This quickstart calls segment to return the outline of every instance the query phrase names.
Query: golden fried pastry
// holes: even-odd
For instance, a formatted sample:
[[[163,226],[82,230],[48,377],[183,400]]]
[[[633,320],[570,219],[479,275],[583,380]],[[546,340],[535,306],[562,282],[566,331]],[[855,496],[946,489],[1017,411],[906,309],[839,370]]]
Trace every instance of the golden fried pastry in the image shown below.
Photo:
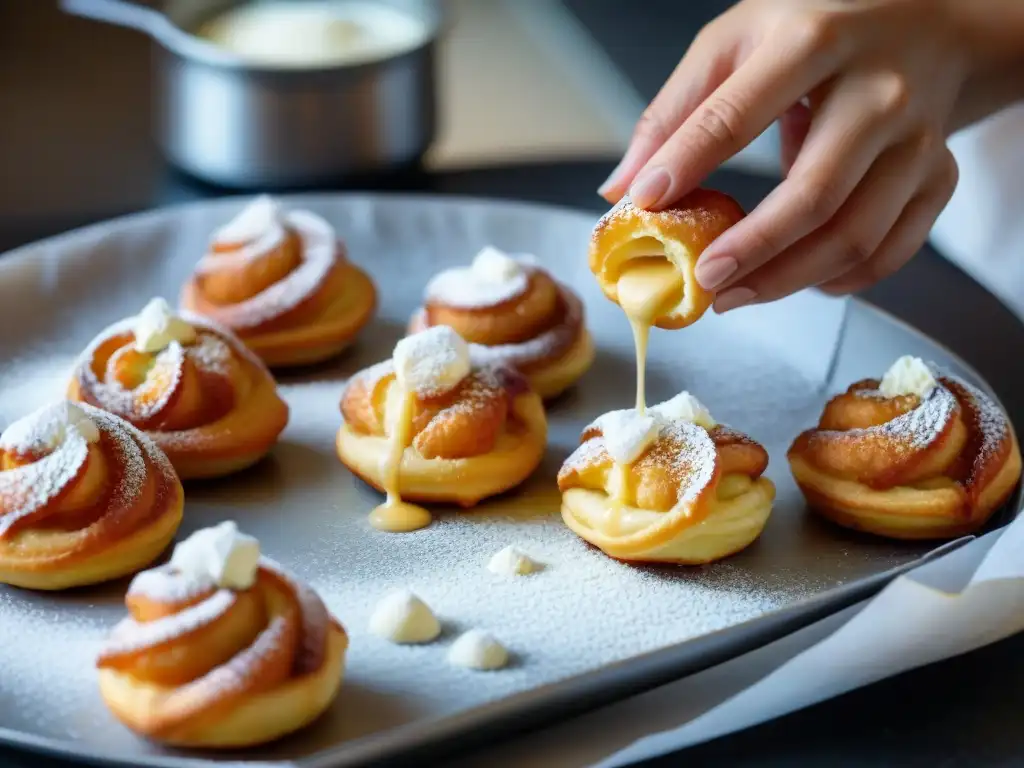
[[[387,493],[387,501],[371,513],[371,524],[384,531],[409,531],[429,525],[431,518],[427,511],[407,501],[453,502],[466,507],[520,484],[535,470],[545,453],[547,426],[542,402],[517,370],[503,366],[471,364],[468,346],[449,326],[437,326],[399,341],[392,358],[354,376],[340,400],[344,422],[337,435],[337,451],[342,462],[365,482]]]
[[[478,254],[470,267],[446,270],[433,278],[426,288],[424,306],[413,315],[409,328],[411,334],[436,326],[450,326],[470,344],[471,359],[478,364],[499,364],[515,367],[528,378],[532,390],[545,399],[553,398],[573,385],[588,370],[594,359],[593,341],[584,324],[584,309],[581,301],[568,287],[559,283],[529,258],[514,258],[489,246]]]
[[[271,367],[298,366],[322,361],[341,352],[368,322],[376,306],[376,290],[368,275],[348,260],[344,244],[339,241],[333,228],[321,217],[306,211],[282,212],[271,198],[262,195],[214,235],[209,252],[201,259],[182,292],[181,305],[232,330]]]
[[[69,400],[85,402],[120,416],[148,434],[161,447],[183,479],[222,476],[254,464],[267,454],[288,422],[288,407],[278,394],[276,384],[266,367],[233,334],[208,320],[188,313],[174,314],[162,299],[153,299],[140,314],[105,329],[89,345],[78,362],[69,387]]]
[[[183,490],[167,458],[153,442],[122,419],[88,406],[62,402],[44,408],[10,425],[0,437],[0,582],[33,589],[56,590],[102,582],[137,572],[155,560],[171,542],[182,520]]]
[[[769,459],[763,447],[745,435],[715,423],[705,408],[687,392],[649,409],[642,415],[633,409],[605,414],[583,431],[581,445],[565,462],[558,475],[563,521],[579,536],[615,559],[634,562],[652,561],[685,564],[707,564],[744,549],[760,535],[768,519],[776,492],[773,483],[763,475]]]
[[[1010,496],[1021,475],[1021,457],[1015,433],[1005,414],[988,396],[960,379],[942,375],[918,358],[901,357],[882,378],[859,381],[828,402],[817,427],[799,435],[787,453],[793,474],[813,510],[843,526],[897,539],[925,539],[957,537],[978,530]]]
[[[130,616],[115,626],[98,658],[100,693],[115,717],[134,731],[156,741],[179,747],[234,748],[266,743],[306,726],[325,711],[340,689],[348,640],[344,629],[330,614],[315,592],[259,554],[259,545],[229,522],[196,533],[177,546],[169,564],[138,574],[125,597]]]
[[[697,189],[685,196],[671,208],[656,212],[639,209],[626,196],[600,219],[593,231],[589,251],[589,266],[605,295],[623,309],[632,327],[636,349],[637,387],[636,408],[642,413],[645,407],[645,367],[650,328],[678,329],[697,322],[715,298],[699,284],[695,276],[696,262],[706,247],[727,229],[742,219],[744,214],[738,203],[726,194],[711,190]]]

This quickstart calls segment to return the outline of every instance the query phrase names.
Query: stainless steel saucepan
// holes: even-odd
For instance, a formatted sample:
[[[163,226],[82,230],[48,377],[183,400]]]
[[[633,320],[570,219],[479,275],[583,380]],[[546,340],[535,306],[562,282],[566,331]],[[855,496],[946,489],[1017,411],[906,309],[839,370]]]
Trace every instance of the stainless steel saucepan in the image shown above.
[[[157,140],[167,159],[187,172],[218,185],[248,189],[295,187],[329,182],[353,174],[380,171],[417,161],[424,154],[436,134],[435,46],[440,27],[440,10],[433,0],[371,0],[409,14],[422,25],[424,32],[414,46],[377,58],[345,65],[282,67],[249,61],[194,34],[202,23],[240,3],[235,0],[169,0],[161,11],[122,0],[61,0],[66,12],[138,29],[154,39]]]

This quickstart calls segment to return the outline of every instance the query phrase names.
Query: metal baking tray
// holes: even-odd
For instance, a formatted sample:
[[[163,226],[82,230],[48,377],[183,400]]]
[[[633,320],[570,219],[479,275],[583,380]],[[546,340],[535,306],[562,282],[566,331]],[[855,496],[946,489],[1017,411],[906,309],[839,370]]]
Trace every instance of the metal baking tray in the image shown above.
[[[328,713],[310,728],[275,745],[232,755],[170,751],[138,738],[116,723],[98,698],[93,657],[106,631],[123,615],[124,582],[48,596],[0,587],[0,743],[108,764],[170,766],[212,765],[224,760],[316,767],[352,766],[428,748],[460,747],[620,699],[749,651],[873,593],[901,572],[935,554],[934,545],[890,542],[846,531],[809,516],[788,471],[784,452],[796,433],[814,422],[827,395],[864,376],[880,375],[899,354],[921,355],[986,388],[977,375],[940,345],[867,305],[805,293],[775,304],[706,318],[686,331],[654,333],[647,379],[650,403],[687,388],[706,402],[718,419],[753,435],[768,448],[779,497],[763,537],[747,550],[720,563],[698,568],[636,567],[614,562],[574,537],[560,522],[555,473],[585,425],[601,412],[631,404],[634,389],[632,339],[621,311],[602,297],[584,262],[593,214],[500,201],[405,196],[316,195],[284,199],[287,205],[308,208],[326,217],[380,286],[381,309],[355,348],[334,363],[278,377],[293,418],[270,458],[241,476],[187,486],[185,522],[179,536],[229,517],[260,538],[265,551],[312,582],[353,638],[342,692]],[[550,441],[545,463],[522,488],[465,513],[444,509],[431,529],[404,535],[377,534],[364,521],[377,496],[342,468],[332,449],[342,383],[354,372],[389,355],[431,274],[467,261],[485,244],[533,254],[582,295],[599,351],[593,371],[549,409]],[[212,232],[246,202],[230,198],[127,217],[40,242],[0,259],[0,427],[62,393],[73,359],[93,335],[112,321],[136,312],[155,294],[173,300]],[[441,640],[427,647],[394,647],[368,634],[365,624],[377,599],[396,586],[415,589],[437,610],[446,628]],[[468,626],[489,629],[511,648],[515,663],[501,672],[483,673],[454,669],[446,663],[447,645]],[[513,543],[547,564],[541,574],[503,580],[484,569],[491,554]]]

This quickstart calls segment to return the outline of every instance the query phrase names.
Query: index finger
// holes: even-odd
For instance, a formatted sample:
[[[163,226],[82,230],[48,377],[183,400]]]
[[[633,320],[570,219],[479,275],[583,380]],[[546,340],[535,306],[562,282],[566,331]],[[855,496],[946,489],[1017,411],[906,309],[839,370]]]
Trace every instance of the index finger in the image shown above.
[[[715,169],[750,143],[774,122],[778,116],[835,73],[841,60],[841,52],[835,35],[826,22],[814,21],[804,29],[773,37],[765,42],[697,108],[651,158],[639,173],[630,189],[630,196],[637,207],[655,210],[666,207],[697,186]]]

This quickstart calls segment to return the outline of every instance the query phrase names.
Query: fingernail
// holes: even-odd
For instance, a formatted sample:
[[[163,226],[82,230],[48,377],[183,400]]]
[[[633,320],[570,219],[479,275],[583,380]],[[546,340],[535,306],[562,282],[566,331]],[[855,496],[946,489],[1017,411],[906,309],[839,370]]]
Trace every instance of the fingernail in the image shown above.
[[[728,279],[738,268],[738,263],[735,258],[728,256],[722,256],[709,259],[702,259],[698,261],[695,270],[697,280],[705,290],[714,290]]]
[[[733,310],[748,304],[757,297],[757,293],[752,289],[745,287],[737,287],[728,290],[718,296],[714,303],[714,310],[720,314]]]
[[[642,209],[646,209],[658,203],[667,192],[671,184],[671,177],[665,168],[656,167],[643,170],[632,184],[629,191],[630,197],[634,205]]]

